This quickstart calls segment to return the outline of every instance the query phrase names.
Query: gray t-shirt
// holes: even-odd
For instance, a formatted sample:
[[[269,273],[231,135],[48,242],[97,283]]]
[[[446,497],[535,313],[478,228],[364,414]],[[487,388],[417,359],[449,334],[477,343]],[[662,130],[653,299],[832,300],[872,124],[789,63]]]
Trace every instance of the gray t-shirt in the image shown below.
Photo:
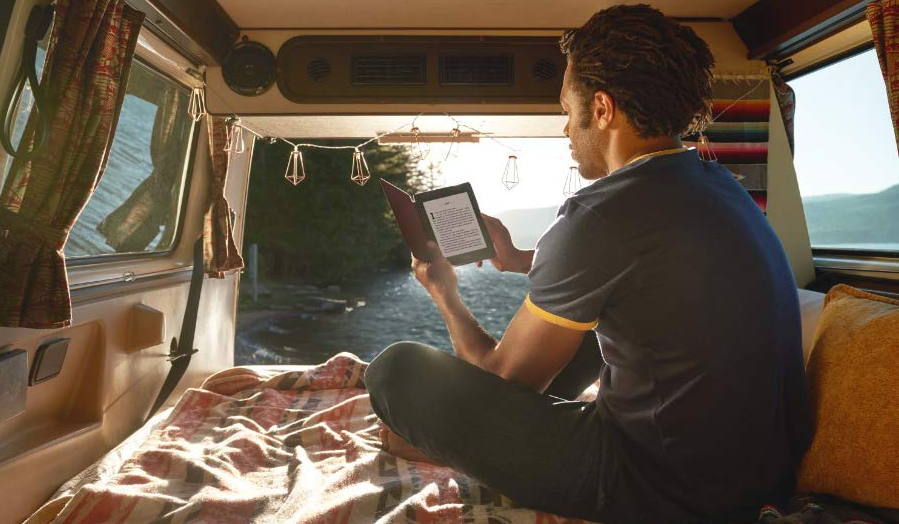
[[[527,305],[531,311],[554,323],[576,329],[595,329],[605,363],[597,405],[605,423],[621,434],[619,452],[627,474],[646,495],[666,498],[678,507],[689,507],[695,516],[757,510],[793,488],[795,469],[810,440],[811,426],[801,348],[800,314],[796,286],[785,253],[771,226],[745,190],[722,165],[702,161],[694,150],[641,159],[577,192],[561,206],[555,221],[537,243]]]

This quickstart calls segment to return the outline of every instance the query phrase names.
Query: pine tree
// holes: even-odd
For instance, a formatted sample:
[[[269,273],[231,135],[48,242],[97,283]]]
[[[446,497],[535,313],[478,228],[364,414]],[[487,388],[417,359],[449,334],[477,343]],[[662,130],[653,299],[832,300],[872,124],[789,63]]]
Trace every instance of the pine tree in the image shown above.
[[[373,178],[362,188],[350,180],[352,150],[303,149],[303,154],[307,178],[295,187],[283,177],[291,147],[281,141],[271,144],[260,140],[255,146],[250,179],[244,248],[254,243],[259,244],[261,276],[275,279],[292,278],[320,284],[337,282],[349,276],[389,266],[403,266],[409,264],[409,254],[394,221],[377,179],[382,178],[412,193],[423,189],[431,175],[418,170],[407,147],[370,145],[363,150]],[[323,145],[353,145],[360,141],[318,141]]]

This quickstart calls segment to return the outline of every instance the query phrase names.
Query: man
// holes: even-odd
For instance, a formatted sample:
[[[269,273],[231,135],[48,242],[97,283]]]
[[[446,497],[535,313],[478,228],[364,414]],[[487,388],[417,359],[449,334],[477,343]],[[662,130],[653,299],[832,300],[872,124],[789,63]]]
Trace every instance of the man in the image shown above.
[[[800,317],[795,283],[780,242],[748,194],[720,164],[703,162],[694,150],[683,149],[680,137],[700,129],[710,120],[712,54],[696,33],[646,6],[618,6],[596,13],[582,28],[566,33],[561,46],[568,59],[560,100],[569,118],[564,130],[583,177],[596,181],[566,201],[533,252],[516,250],[499,221],[488,220],[500,269],[528,272],[531,291],[499,342],[484,331],[460,299],[452,266],[433,248],[431,263],[413,259],[413,271],[443,314],[457,358],[416,343],[393,344],[373,361],[365,376],[375,411],[392,432],[386,442],[401,451],[405,440],[428,457],[471,475],[526,506],[609,523],[725,522],[753,519],[762,505],[781,502],[793,490],[795,469],[810,440],[810,424],[801,351]],[[589,359],[601,362],[600,395],[594,403],[568,401],[543,393]]]

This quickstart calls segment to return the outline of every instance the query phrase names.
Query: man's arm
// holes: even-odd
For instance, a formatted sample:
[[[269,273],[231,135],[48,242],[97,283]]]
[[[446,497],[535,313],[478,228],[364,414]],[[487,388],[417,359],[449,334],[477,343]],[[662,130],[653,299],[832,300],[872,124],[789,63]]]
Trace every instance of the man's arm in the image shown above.
[[[584,336],[584,330],[563,327],[545,320],[523,305],[510,323],[502,340],[498,342],[484,330],[462,301],[458,294],[454,270],[435,245],[429,245],[431,262],[426,262],[413,258],[412,266],[418,279],[433,298],[445,321],[456,353],[459,357],[507,380],[520,383],[538,391],[543,391],[557,374],[575,355]]]

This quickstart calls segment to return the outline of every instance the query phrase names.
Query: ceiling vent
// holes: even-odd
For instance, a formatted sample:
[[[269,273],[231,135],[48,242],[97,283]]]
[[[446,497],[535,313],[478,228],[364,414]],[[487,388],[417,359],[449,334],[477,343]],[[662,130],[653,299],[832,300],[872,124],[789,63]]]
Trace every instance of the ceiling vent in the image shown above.
[[[513,66],[513,57],[509,54],[494,56],[440,56],[440,84],[444,86],[510,86],[514,84]]]
[[[422,55],[396,56],[386,56],[369,55],[365,56],[356,56],[352,58],[352,83],[357,86],[372,85],[422,85],[426,83],[426,56]]]
[[[307,76],[312,82],[323,82],[331,73],[331,65],[329,61],[321,58],[316,58],[309,61],[306,68]]]
[[[542,81],[550,81],[555,79],[558,73],[558,69],[555,62],[551,60],[547,60],[539,60],[535,62],[532,68],[532,75],[534,79]]]
[[[294,37],[284,43],[277,54],[277,86],[286,99],[299,104],[358,104],[402,103],[449,104],[557,104],[566,62],[555,37],[364,36],[309,36]]]

